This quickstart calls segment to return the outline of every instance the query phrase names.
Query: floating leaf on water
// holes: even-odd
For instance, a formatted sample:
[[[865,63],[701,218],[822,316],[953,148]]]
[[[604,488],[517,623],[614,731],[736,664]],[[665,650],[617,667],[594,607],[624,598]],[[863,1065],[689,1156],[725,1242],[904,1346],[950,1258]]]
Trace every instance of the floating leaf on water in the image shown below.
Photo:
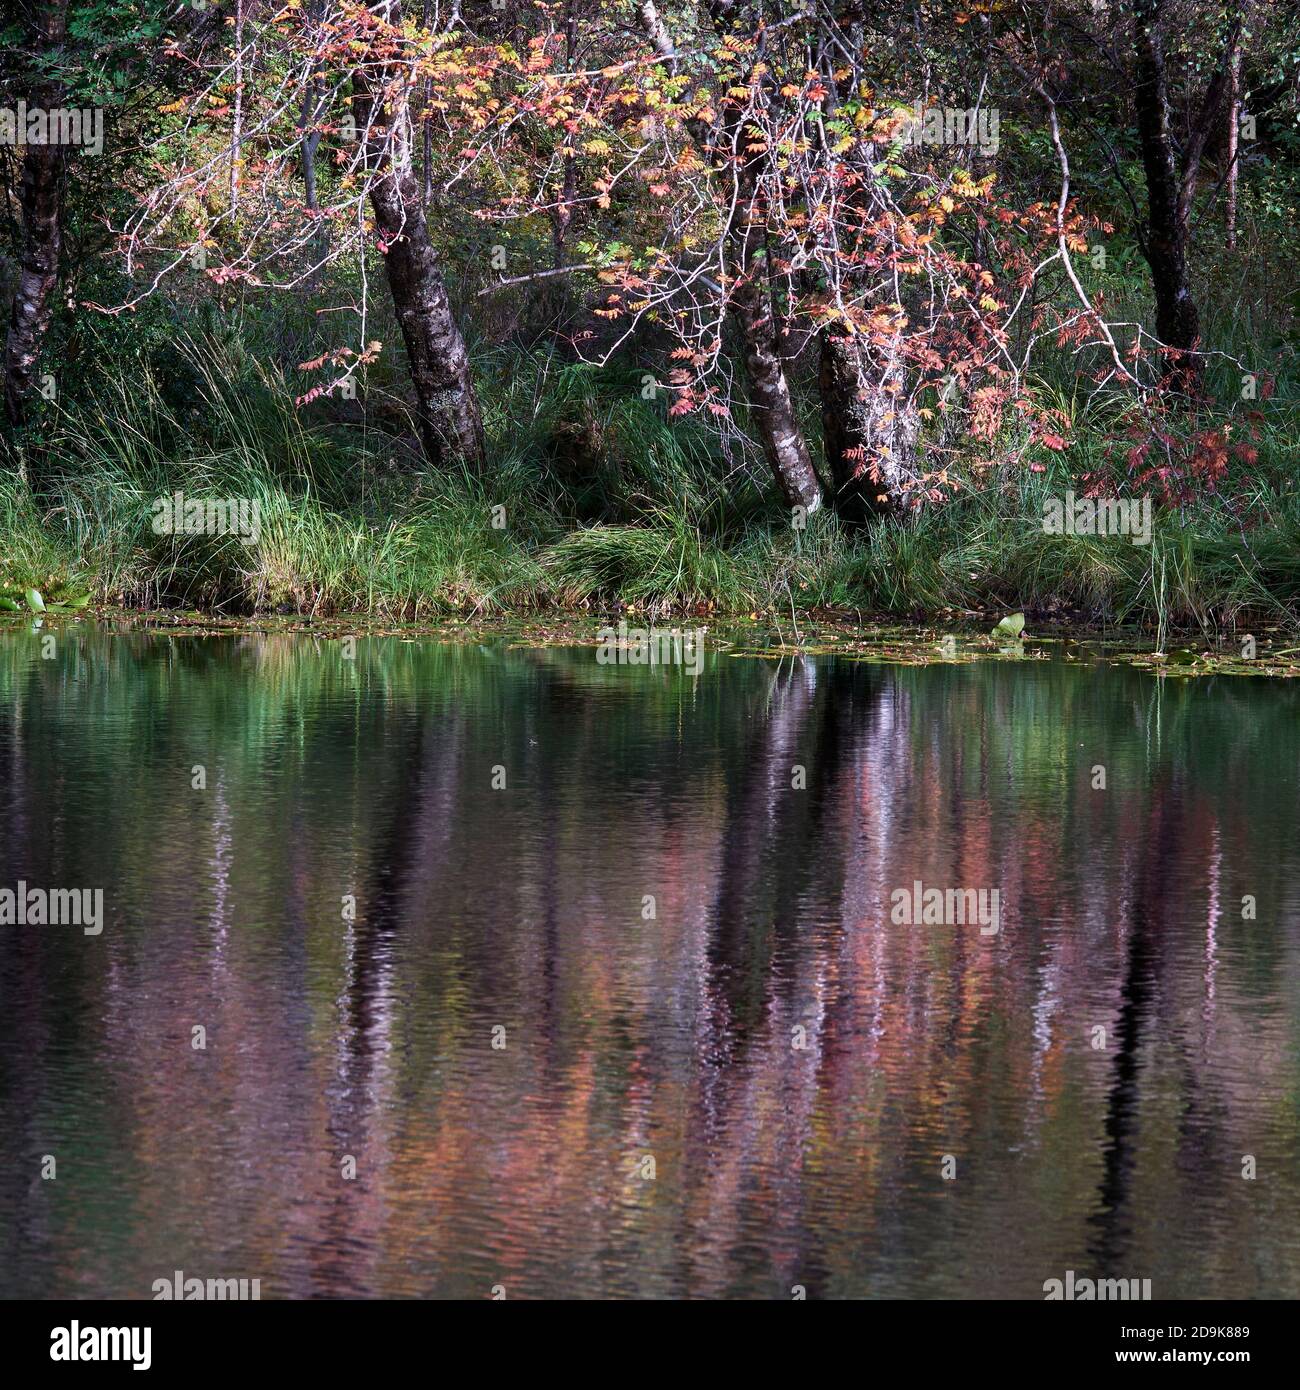
[[[31,588],[26,591],[26,601],[29,608],[32,612],[45,612],[46,606],[40,593],[36,588]]]
[[[1019,638],[1025,626],[1025,619],[1022,611],[1004,616],[993,629],[991,635],[996,638],[1000,637]]]
[[[0,611],[21,612],[22,610],[21,606],[12,599],[6,596],[0,595]]]

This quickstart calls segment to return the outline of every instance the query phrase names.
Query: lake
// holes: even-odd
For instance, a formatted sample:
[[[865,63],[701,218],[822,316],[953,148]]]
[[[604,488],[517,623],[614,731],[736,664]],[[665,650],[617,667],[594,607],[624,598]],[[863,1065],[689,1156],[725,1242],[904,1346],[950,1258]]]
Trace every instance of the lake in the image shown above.
[[[187,636],[62,625],[50,652],[26,623],[0,629],[0,891],[103,890],[99,922],[0,924],[0,1296],[149,1296],[160,1278],[258,1278],[262,1296],[601,1297],[1041,1297],[1051,1278],[1150,1278],[1154,1297],[1300,1297],[1300,685],[1257,678],[1162,679],[1122,666],[1060,660],[895,666],[823,656],[777,660],[707,652],[702,670],[601,664],[594,649],[359,638],[355,646],[298,635]]]

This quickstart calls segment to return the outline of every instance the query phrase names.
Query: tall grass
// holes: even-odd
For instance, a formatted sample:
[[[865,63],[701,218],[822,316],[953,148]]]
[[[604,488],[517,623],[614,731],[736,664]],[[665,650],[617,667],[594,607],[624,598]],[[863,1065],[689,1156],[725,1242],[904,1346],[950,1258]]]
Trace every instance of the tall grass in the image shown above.
[[[1074,421],[1078,445],[1070,454],[983,486],[968,485],[947,505],[853,533],[824,512],[794,531],[739,420],[722,437],[694,421],[668,421],[661,401],[642,399],[639,377],[496,347],[477,356],[493,459],[481,475],[425,469],[400,409],[380,412],[385,425],[360,428],[330,407],[295,408],[293,375],[264,365],[235,332],[181,339],[165,372],[144,358],[97,375],[24,459],[25,471],[0,471],[0,589],[90,587],[98,600],[145,606],[176,604],[236,612],[358,613],[394,617],[624,603],[651,613],[830,609],[916,617],[1011,608],[1093,622],[1224,628],[1246,620],[1291,625],[1300,620],[1300,503],[1293,473],[1295,412],[1279,412],[1261,438],[1259,465],[1227,489],[1235,503],[1209,496],[1188,512],[1157,511],[1152,545],[1135,547],[1127,538],[1046,535],[1042,504],[1094,465],[1105,421],[1088,419],[1068,381],[1040,385]],[[247,498],[259,507],[260,537],[254,546],[234,536],[155,535],[151,503],[180,489],[189,497]]]

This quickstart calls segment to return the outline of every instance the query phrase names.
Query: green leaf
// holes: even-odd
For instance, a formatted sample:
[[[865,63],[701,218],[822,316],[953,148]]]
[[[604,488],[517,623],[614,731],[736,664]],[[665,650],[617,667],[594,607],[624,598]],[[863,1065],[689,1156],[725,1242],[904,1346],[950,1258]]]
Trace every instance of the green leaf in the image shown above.
[[[1020,637],[1025,625],[1024,613],[1019,612],[1003,617],[992,631],[991,635],[996,638],[1005,637],[1014,639]]]
[[[26,601],[29,609],[33,612],[44,612],[46,607],[41,595],[39,591],[33,588],[26,590]]]
[[[22,608],[19,604],[9,597],[0,595],[0,611],[21,612]]]

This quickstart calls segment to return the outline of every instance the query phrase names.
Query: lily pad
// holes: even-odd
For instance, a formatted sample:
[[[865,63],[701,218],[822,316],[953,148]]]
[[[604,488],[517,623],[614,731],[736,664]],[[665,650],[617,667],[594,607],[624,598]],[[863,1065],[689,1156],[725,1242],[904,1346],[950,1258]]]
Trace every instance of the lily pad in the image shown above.
[[[40,613],[46,611],[46,606],[39,591],[34,588],[30,588],[26,592],[25,596],[28,607],[32,612]]]
[[[991,636],[995,638],[1019,638],[1023,631],[1025,624],[1025,618],[1023,612],[1017,612],[1003,617],[992,631]]]

